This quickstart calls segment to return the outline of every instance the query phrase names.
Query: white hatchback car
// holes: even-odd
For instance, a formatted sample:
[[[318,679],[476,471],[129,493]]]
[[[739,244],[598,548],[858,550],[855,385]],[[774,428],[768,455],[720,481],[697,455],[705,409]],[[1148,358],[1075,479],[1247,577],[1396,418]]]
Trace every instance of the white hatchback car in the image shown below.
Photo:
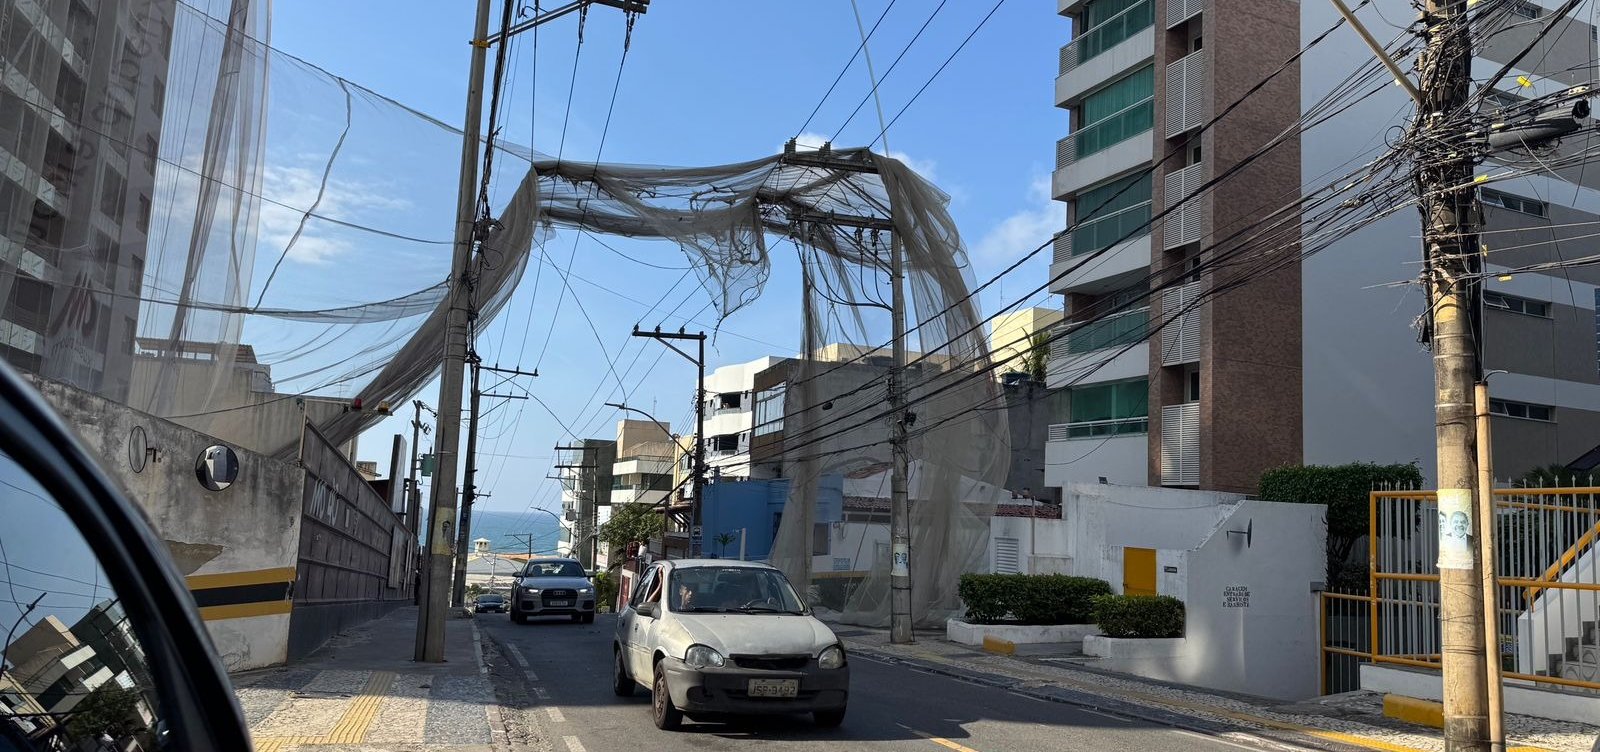
[[[849,672],[843,647],[829,627],[814,617],[780,571],[768,565],[724,560],[674,560],[655,563],[646,571],[620,615],[614,645],[614,691],[621,696],[631,695],[638,684],[651,688],[653,720],[660,729],[676,729],[686,715],[811,713],[818,726],[836,727],[844,720],[848,698]]]

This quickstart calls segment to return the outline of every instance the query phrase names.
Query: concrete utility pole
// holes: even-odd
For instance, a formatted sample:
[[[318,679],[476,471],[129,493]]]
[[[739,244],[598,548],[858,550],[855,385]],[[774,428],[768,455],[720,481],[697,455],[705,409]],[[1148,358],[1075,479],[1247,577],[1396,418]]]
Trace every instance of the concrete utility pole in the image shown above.
[[[691,538],[690,557],[699,556],[702,543],[691,536],[701,526],[701,507],[705,470],[705,344],[706,336],[704,332],[689,334],[680,329],[678,333],[662,332],[658,326],[652,331],[643,331],[636,326],[631,336],[656,339],[696,365],[698,378],[695,404],[697,425],[694,452],[694,465],[691,478],[693,495],[690,517]],[[691,356],[673,344],[671,340],[696,340],[698,345],[697,356]],[[670,511],[671,503],[670,497],[665,504]],[[662,547],[665,551],[665,539]]]
[[[907,351],[905,336],[904,260],[902,246],[897,236],[892,236],[890,261],[891,301],[891,322],[893,341],[893,364],[888,376],[888,401],[890,412],[890,441],[892,461],[891,482],[891,541],[892,547],[890,637],[892,643],[907,644],[914,641],[911,610],[910,527],[907,482],[908,469],[907,430],[904,385]]]
[[[1490,520],[1476,519],[1477,468],[1474,393],[1481,369],[1476,331],[1479,260],[1477,229],[1477,188],[1473,180],[1474,154],[1463,138],[1465,131],[1449,121],[1465,108],[1470,98],[1471,35],[1467,17],[1468,0],[1427,0],[1423,20],[1427,45],[1418,62],[1420,96],[1415,139],[1442,148],[1424,148],[1418,155],[1417,171],[1435,374],[1436,456],[1438,487],[1440,603],[1444,730],[1446,752],[1490,751],[1485,678],[1483,604],[1478,553],[1473,537],[1491,531]]]
[[[420,400],[413,400],[415,414],[412,422],[413,434],[410,461],[406,485],[407,499],[407,508],[405,520],[413,535],[421,532],[420,505],[420,494],[418,474],[419,468],[418,456],[421,433],[432,430],[423,424],[421,417],[422,411],[426,410],[437,417],[433,410]]]
[[[455,554],[454,576],[451,603],[456,607],[465,606],[466,574],[470,543],[472,510],[477,496],[476,484],[477,468],[477,447],[481,409],[480,362],[473,343],[469,341],[470,395],[465,471]]]
[[[648,0],[578,0],[549,11],[535,11],[534,17],[489,35],[490,0],[478,0],[471,46],[459,181],[457,216],[450,281],[450,302],[445,331],[435,455],[439,459],[437,474],[432,487],[427,542],[427,576],[417,626],[415,661],[443,662],[444,623],[451,583],[451,541],[457,511],[456,486],[463,379],[463,370],[468,360],[468,332],[471,310],[469,271],[477,237],[479,147],[482,134],[483,93],[487,51],[494,44],[504,44],[513,36],[575,11],[586,12],[591,4],[607,5],[631,14],[642,14],[648,9]]]
[[[443,662],[444,631],[451,572],[451,543],[456,514],[456,486],[463,374],[468,352],[469,287],[467,278],[475,240],[477,187],[484,72],[486,61],[490,0],[478,0],[470,60],[455,238],[450,280],[450,304],[446,326],[435,451],[439,461],[432,487],[427,542],[427,574],[422,606],[417,623],[417,637],[414,661]]]

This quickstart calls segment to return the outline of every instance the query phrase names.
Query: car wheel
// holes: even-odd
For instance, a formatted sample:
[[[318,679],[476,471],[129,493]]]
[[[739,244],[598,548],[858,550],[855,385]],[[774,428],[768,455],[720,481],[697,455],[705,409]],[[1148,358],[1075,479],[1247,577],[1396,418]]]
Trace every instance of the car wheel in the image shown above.
[[[614,694],[619,697],[631,697],[634,693],[636,685],[632,678],[627,675],[624,658],[624,649],[619,647],[614,650],[613,685]]]
[[[680,728],[683,720],[683,714],[672,702],[667,683],[666,673],[657,662],[654,681],[652,688],[652,713],[654,723],[658,729],[673,731]]]
[[[835,728],[840,726],[844,719],[846,713],[846,709],[841,707],[837,709],[824,711],[814,711],[813,716],[815,725],[822,728]]]
[[[526,624],[526,617],[522,614],[513,610],[510,615],[511,621],[516,624]]]

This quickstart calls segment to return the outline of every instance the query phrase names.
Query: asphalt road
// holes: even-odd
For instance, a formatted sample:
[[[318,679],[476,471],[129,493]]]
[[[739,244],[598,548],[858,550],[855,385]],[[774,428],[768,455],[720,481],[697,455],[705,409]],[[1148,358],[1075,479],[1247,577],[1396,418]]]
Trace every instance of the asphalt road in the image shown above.
[[[615,618],[602,614],[594,625],[578,625],[564,619],[515,625],[501,615],[486,615],[477,621],[487,637],[506,647],[504,671],[523,673],[527,701],[522,713],[536,719],[552,752],[620,750],[733,750],[759,747],[770,750],[881,750],[983,752],[1078,750],[1101,752],[1106,750],[1230,752],[1258,748],[1139,720],[1131,720],[854,656],[851,660],[851,702],[843,727],[824,731],[813,726],[808,716],[780,717],[711,724],[687,722],[682,732],[662,732],[651,725],[649,693],[642,688],[630,699],[616,698],[610,689],[611,644]]]

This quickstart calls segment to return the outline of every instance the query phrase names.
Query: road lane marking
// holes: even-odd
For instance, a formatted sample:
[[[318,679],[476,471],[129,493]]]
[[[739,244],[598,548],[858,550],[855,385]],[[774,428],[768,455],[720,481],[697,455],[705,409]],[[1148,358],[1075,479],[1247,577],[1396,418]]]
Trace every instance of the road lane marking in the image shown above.
[[[1077,709],[1090,714],[1116,721],[1121,723],[1128,724],[1134,722],[1127,718],[1121,717],[1108,713],[1084,707],[1078,707]]]
[[[508,644],[507,647],[515,662],[521,667],[525,669],[529,668],[529,662],[517,646]]]
[[[481,675],[486,677],[490,674],[485,660],[481,642],[480,629],[475,621],[471,624],[472,630],[472,636],[475,659]]]
[[[549,695],[548,691],[543,687],[534,687],[533,690],[537,697],[541,700],[549,700]]]
[[[585,748],[577,736],[565,736],[563,739],[570,752],[586,752]]]
[[[938,745],[957,752],[976,752],[978,751],[945,738],[937,737],[922,731],[910,727],[903,724],[897,724],[902,728],[919,737]]]
[[[1233,741],[1217,736],[1213,736],[1182,729],[1174,729],[1175,733],[1211,742],[1222,744],[1241,749],[1249,750],[1256,752],[1260,747],[1247,745],[1242,743]]]
[[[547,712],[552,722],[561,723],[565,722],[564,716],[559,708],[552,706],[547,708]]]

